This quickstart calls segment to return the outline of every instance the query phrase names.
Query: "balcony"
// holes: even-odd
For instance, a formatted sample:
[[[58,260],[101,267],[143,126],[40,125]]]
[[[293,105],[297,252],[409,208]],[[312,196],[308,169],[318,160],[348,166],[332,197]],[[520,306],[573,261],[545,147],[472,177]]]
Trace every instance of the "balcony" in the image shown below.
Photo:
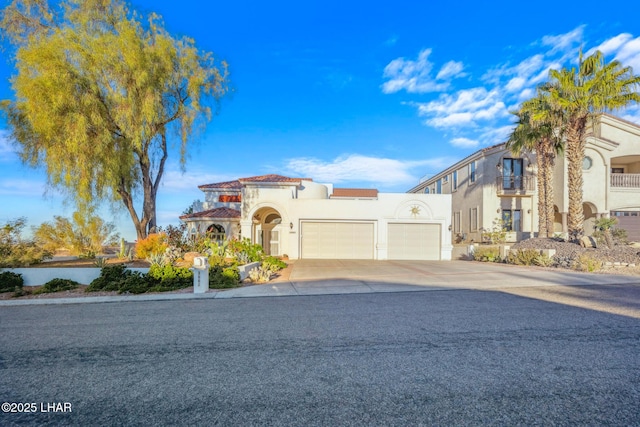
[[[631,188],[640,189],[640,174],[616,173],[611,173],[610,188]]]
[[[497,178],[496,182],[497,186],[497,194],[500,196],[531,196],[535,191],[535,177],[531,176],[503,176]]]

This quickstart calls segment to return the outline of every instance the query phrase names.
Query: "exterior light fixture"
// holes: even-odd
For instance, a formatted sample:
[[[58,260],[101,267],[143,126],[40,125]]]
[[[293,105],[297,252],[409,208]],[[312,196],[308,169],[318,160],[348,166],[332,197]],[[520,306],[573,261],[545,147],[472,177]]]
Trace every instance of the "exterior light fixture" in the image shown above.
[[[290,229],[293,229],[293,224],[294,223],[290,222]]]
[[[449,225],[448,227],[448,231],[452,231],[452,225]]]

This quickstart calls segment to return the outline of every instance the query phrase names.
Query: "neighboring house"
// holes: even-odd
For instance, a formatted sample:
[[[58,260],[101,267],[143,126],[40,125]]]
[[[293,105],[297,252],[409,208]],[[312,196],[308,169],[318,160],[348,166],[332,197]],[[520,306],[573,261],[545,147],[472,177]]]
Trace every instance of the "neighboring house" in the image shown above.
[[[476,152],[410,189],[409,193],[452,194],[452,238],[454,242],[480,242],[482,229],[491,230],[499,220],[503,220],[508,231],[507,241],[518,241],[535,236],[538,230],[538,194],[536,186],[536,176],[537,170],[535,153],[513,155],[502,143]],[[640,241],[640,126],[604,113],[601,117],[598,125],[588,130],[584,163],[583,205],[585,220],[585,234],[592,234],[595,220],[602,217],[613,216],[618,218],[620,228],[626,229],[631,240]],[[566,158],[559,156],[556,160],[554,171],[554,232],[567,233],[568,194]]]
[[[451,196],[397,193],[380,193],[376,190],[335,188],[331,185],[320,184],[306,178],[291,178],[278,175],[265,175],[231,181],[198,186],[205,194],[205,202],[194,202],[194,213],[181,216],[190,234],[212,233],[217,238],[248,238],[254,243],[261,244],[268,255],[287,255],[291,258],[360,259],[405,259],[450,260],[452,250],[450,229],[451,223]]]

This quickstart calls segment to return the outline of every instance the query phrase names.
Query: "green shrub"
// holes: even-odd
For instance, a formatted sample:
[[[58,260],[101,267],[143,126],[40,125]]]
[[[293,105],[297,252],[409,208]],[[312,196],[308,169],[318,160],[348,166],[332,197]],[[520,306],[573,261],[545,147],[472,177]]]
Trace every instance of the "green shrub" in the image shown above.
[[[507,257],[507,263],[512,264],[519,265],[523,265],[527,266],[536,265],[536,261],[540,256],[540,251],[533,249],[519,249],[510,251]]]
[[[603,265],[602,261],[598,259],[587,253],[583,253],[575,260],[573,264],[573,268],[579,271],[593,272],[601,269]]]
[[[3,271],[5,272],[0,272],[0,292],[15,292],[19,289],[22,289],[24,284],[24,280],[21,274],[16,273],[8,271]]]
[[[124,264],[115,264],[103,267],[101,270],[100,276],[92,281],[86,290],[87,292],[108,291],[118,291],[121,282],[131,275],[132,271],[127,269]]]
[[[43,286],[34,292],[34,294],[51,293],[59,292],[63,291],[72,290],[76,288],[81,284],[72,280],[56,278],[51,280],[43,285]]]
[[[152,278],[148,275],[146,275],[137,271],[132,271],[128,270],[129,274],[118,283],[118,293],[124,293],[139,294],[152,291],[153,287],[157,285],[157,281]]]
[[[189,268],[172,266],[171,264],[161,265],[153,264],[149,270],[148,275],[162,286],[167,288],[178,289],[189,287],[193,284],[193,273]]]
[[[499,255],[499,247],[477,247],[473,253],[473,259],[477,261],[486,262],[500,262],[502,261]]]
[[[240,284],[240,274],[238,269],[236,266],[224,268],[218,265],[212,267],[209,272],[209,288],[216,289],[222,289],[238,287]]]
[[[244,263],[261,261],[264,255],[263,247],[258,244],[252,244],[248,237],[240,241],[234,240],[229,241],[229,251],[233,257],[235,257],[239,262]]]
[[[546,254],[539,254],[539,256],[534,260],[534,264],[538,266],[545,267],[551,267],[555,265],[556,265],[556,260],[552,257],[550,257]]]
[[[273,256],[269,256],[265,258],[264,258],[262,262],[261,266],[273,272],[275,272],[283,269],[287,267],[287,264],[278,258]]]
[[[22,231],[26,223],[26,218],[19,218],[0,226],[0,268],[5,267],[21,267],[39,263],[44,260],[52,257],[52,253],[44,248],[38,245],[35,241],[22,238]]]

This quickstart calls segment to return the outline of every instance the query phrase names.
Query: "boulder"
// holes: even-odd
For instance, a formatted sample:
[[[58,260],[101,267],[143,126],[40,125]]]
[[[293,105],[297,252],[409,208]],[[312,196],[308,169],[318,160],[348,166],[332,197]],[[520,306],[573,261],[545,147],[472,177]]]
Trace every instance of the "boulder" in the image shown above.
[[[596,242],[594,238],[590,236],[584,236],[580,238],[580,244],[582,247],[589,248],[597,248],[597,246]]]
[[[182,258],[183,258],[184,262],[189,263],[189,267],[193,265],[193,260],[197,257],[203,256],[198,252],[188,252],[184,254]]]

